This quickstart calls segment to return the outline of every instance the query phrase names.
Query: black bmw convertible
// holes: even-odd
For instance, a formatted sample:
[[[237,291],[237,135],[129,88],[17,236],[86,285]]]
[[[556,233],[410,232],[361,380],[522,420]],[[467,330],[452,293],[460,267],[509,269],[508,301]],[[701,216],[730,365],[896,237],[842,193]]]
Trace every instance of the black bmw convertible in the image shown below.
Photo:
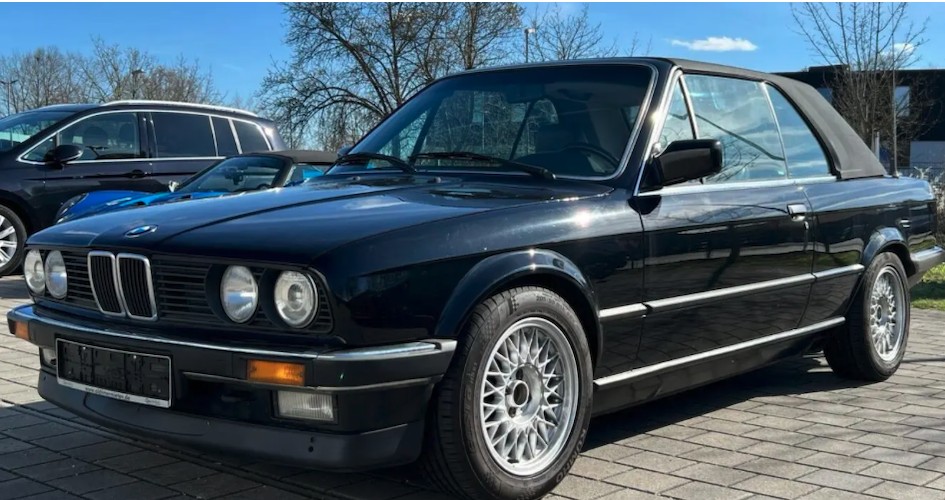
[[[813,88],[782,77],[702,63],[656,58],[627,58],[527,65],[465,72],[433,82],[382,122],[323,176],[296,188],[148,207],[63,223],[30,237],[24,273],[34,303],[9,312],[10,332],[38,346],[42,367],[38,389],[43,398],[101,425],[180,444],[324,469],[359,470],[419,461],[433,481],[451,494],[474,499],[537,499],[563,480],[582,447],[591,416],[638,404],[820,348],[838,376],[879,382],[895,373],[908,346],[911,286],[945,255],[935,235],[934,198],[927,182],[888,175],[860,138]]]

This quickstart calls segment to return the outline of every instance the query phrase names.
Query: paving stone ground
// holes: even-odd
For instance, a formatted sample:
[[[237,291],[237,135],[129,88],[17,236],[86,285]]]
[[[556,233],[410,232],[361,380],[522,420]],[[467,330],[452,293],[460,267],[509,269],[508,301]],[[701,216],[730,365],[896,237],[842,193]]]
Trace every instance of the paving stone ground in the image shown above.
[[[631,500],[662,497],[687,500],[796,499],[945,499],[945,313],[917,311],[913,315],[909,352],[899,372],[885,383],[863,384],[841,380],[832,374],[820,356],[810,356],[592,421],[589,441],[570,474],[549,498]],[[0,498],[68,499],[72,498],[109,499],[216,498],[293,500],[299,498],[391,499],[416,500],[449,498],[425,488],[423,479],[407,468],[370,474],[328,474],[222,456],[212,456],[165,448],[127,436],[114,434],[41,400],[36,393],[38,358],[32,346],[5,333],[0,335]],[[0,278],[0,314],[27,300],[21,278]]]

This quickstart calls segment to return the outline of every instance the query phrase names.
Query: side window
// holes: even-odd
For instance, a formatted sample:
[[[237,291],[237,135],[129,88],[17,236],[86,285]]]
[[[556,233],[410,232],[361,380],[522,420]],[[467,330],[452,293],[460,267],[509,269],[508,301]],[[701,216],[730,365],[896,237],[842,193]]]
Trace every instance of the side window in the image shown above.
[[[206,115],[169,112],[152,112],[154,129],[156,157],[161,158],[213,157],[217,156],[216,150],[210,125],[210,118]]]
[[[784,147],[789,176],[793,178],[803,178],[827,176],[831,174],[828,162],[821,145],[799,113],[780,91],[770,86],[766,86],[778,122]]]
[[[137,113],[108,113],[89,117],[65,128],[52,139],[45,141],[30,152],[25,158],[32,161],[43,161],[45,156],[55,145],[72,144],[80,147],[84,151],[79,161],[107,160],[139,158],[144,156],[140,146]]]
[[[225,118],[217,117],[213,117],[212,122],[216,139],[217,156],[231,156],[239,153],[238,149],[229,120]]]
[[[237,120],[233,120],[234,124],[241,149],[243,153],[250,152],[269,151],[269,146],[260,128],[254,124]]]
[[[723,148],[723,167],[721,173],[705,178],[706,183],[783,179],[787,177],[786,164],[776,121],[761,83],[741,79],[696,75],[687,75],[685,80],[690,96],[700,138],[713,138],[721,141]]]
[[[667,114],[659,139],[660,147],[664,148],[673,141],[680,140],[694,139],[694,137],[689,110],[686,104],[681,84],[677,83],[674,88]]]

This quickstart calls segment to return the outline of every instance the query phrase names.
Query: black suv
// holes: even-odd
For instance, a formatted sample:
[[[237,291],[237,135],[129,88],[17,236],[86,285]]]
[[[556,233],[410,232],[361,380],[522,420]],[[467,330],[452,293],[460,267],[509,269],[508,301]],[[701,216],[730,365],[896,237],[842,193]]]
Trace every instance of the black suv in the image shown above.
[[[100,105],[80,104],[55,105],[4,117],[0,121],[0,277],[9,274],[21,263],[23,245],[27,236],[52,224],[55,214],[63,202],[81,193],[100,190],[162,191],[170,181],[190,176],[223,157],[245,152],[285,149],[284,144],[272,122],[242,110],[214,106],[156,101],[118,101]]]

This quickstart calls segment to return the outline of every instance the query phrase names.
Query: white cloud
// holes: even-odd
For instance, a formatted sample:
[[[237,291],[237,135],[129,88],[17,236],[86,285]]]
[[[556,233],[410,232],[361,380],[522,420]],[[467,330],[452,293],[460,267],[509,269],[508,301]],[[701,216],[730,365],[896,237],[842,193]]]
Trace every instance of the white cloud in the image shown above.
[[[893,47],[893,53],[905,55],[910,55],[916,48],[914,44],[908,43],[895,43]]]
[[[716,52],[737,51],[755,51],[758,47],[748,39],[740,38],[733,38],[725,36],[719,37],[710,36],[706,38],[689,41],[674,39],[669,42],[674,46],[682,46],[694,51],[712,51]]]

